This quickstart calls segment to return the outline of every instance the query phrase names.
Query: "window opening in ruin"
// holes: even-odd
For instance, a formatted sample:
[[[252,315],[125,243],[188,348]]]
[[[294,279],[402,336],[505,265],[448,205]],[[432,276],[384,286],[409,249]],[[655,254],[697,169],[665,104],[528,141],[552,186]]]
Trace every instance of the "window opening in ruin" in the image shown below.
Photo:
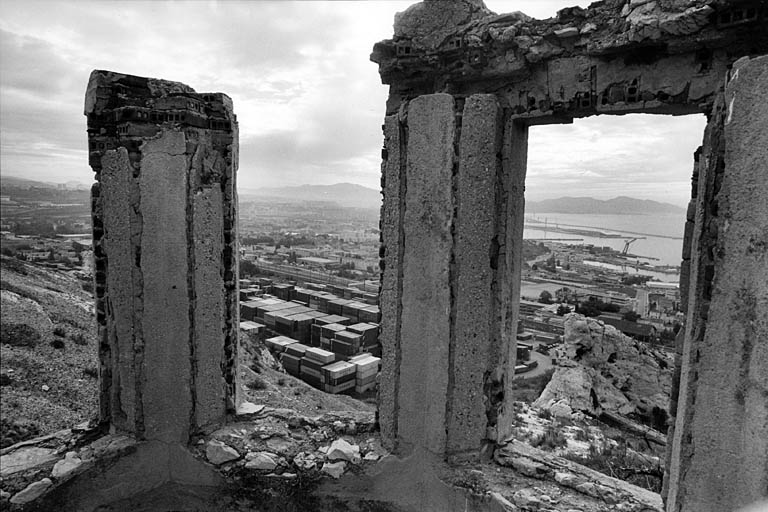
[[[532,126],[529,132],[523,259],[515,373],[517,436],[533,444],[604,472],[617,465],[626,469],[618,477],[660,493],[661,489],[669,399],[674,361],[674,340],[683,323],[679,285],[687,202],[690,198],[694,154],[701,143],[706,120],[703,115],[673,116],[631,115],[576,119],[573,124]],[[655,444],[628,432],[627,425],[637,429],[653,429]],[[567,316],[571,313],[581,313],[586,319]]]

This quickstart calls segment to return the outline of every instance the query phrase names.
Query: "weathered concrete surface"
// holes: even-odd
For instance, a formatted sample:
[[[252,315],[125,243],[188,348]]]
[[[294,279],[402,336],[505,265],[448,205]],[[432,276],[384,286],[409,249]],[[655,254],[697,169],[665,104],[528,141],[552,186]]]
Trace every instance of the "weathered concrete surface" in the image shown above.
[[[187,162],[185,137],[182,131],[163,131],[159,139],[147,141],[142,147],[142,171],[140,177],[141,207],[143,223],[141,246],[141,267],[144,278],[142,327],[144,335],[144,374],[149,385],[144,388],[143,396],[145,431],[146,438],[171,443],[186,443],[189,433],[192,402],[189,301],[187,290],[187,277],[189,270],[187,264]]]
[[[110,413],[117,428],[130,431],[143,428],[136,421],[143,416],[140,391],[134,384],[136,380],[136,352],[143,340],[134,334],[134,303],[142,293],[131,286],[121,286],[125,282],[133,282],[135,269],[134,250],[131,238],[131,217],[134,206],[131,201],[131,195],[124,192],[133,188],[133,170],[125,147],[107,152],[103,159],[101,187],[102,200],[111,206],[103,212],[103,222],[108,227],[103,240],[103,249],[110,261],[107,286],[111,292],[109,296],[109,313],[111,320],[107,335],[112,359],[111,381],[109,385],[112,408]]]
[[[765,85],[768,81],[768,56],[736,62],[725,92],[725,111],[721,117],[724,142],[723,169],[719,189],[705,195],[706,199],[718,202],[717,214],[710,225],[715,230],[717,243],[709,283],[702,279],[704,289],[694,291],[709,300],[706,309],[690,311],[688,321],[696,326],[696,345],[687,347],[688,373],[694,370],[698,374],[681,380],[681,408],[675,432],[677,453],[673,452],[668,504],[669,511],[704,511],[729,510],[765,499],[768,491],[768,321],[764,313],[768,307],[768,206],[764,196],[768,186],[768,132],[765,128],[768,110]],[[684,433],[691,438],[681,439]]]
[[[94,70],[90,78],[85,100],[89,139],[89,161],[98,179],[92,194],[97,316],[100,332],[101,388],[101,418],[116,431],[131,433],[139,438],[185,445],[194,431],[226,420],[226,414],[237,407],[235,364],[237,357],[237,243],[235,174],[237,167],[237,125],[230,98],[218,93],[200,95],[182,84]]]
[[[380,221],[381,239],[382,245],[380,251],[381,282],[380,299],[381,317],[379,337],[382,348],[382,363],[378,401],[379,423],[383,439],[389,450],[393,449],[397,433],[397,425],[400,363],[401,359],[400,342],[400,331],[402,307],[401,303],[402,287],[403,220],[406,180],[404,163],[407,150],[407,140],[401,140],[405,132],[397,115],[386,117],[383,127],[384,133],[384,143],[382,169],[382,188],[383,198]]]
[[[501,380],[495,384],[500,388],[499,395],[500,399],[497,426],[497,441],[504,441],[512,435],[515,413],[513,409],[514,386],[513,381],[516,358],[516,337],[519,313],[520,279],[523,260],[523,251],[522,240],[524,225],[524,195],[527,164],[528,136],[528,126],[509,117],[506,122],[504,133],[504,146],[502,152],[502,164],[503,172],[500,208],[497,217],[500,244],[497,275],[500,290],[498,301],[499,326],[502,351],[499,366],[496,373]]]
[[[221,369],[224,364],[224,339],[222,335],[226,327],[225,288],[221,278],[221,265],[223,241],[223,203],[221,189],[217,187],[199,189],[193,196],[193,236],[195,241],[194,254],[194,345],[196,401],[195,408],[196,424],[202,426],[216,422],[226,414],[226,383],[221,377]]]
[[[378,63],[382,82],[392,85],[386,111],[394,113],[403,102],[421,94],[446,92],[463,97],[478,93],[496,93],[501,106],[511,109],[512,115],[528,119],[530,123],[547,122],[549,116],[580,117],[602,113],[649,112],[668,113],[702,112],[710,105],[731,62],[740,55],[765,53],[768,48],[768,33],[765,29],[764,8],[758,0],[735,3],[710,0],[693,0],[689,2],[648,2],[636,3],[617,1],[594,3],[587,9],[576,7],[563,9],[549,20],[534,20],[521,13],[494,15],[481,2],[462,0],[450,3],[425,1],[411,7],[397,18],[393,39],[375,44],[371,59]]]
[[[443,453],[445,449],[446,402],[449,383],[449,353],[451,302],[451,264],[453,213],[452,179],[453,175],[455,127],[453,97],[445,94],[417,97],[408,106],[408,139],[406,173],[407,184],[405,194],[402,310],[400,376],[398,402],[398,438],[405,453],[415,448],[428,450],[434,453]]]
[[[495,269],[498,264],[498,244],[496,226],[498,176],[501,170],[500,152],[503,127],[502,115],[494,95],[477,95],[469,97],[464,105],[459,146],[459,163],[455,189],[457,209],[454,240],[454,256],[452,285],[453,307],[452,353],[447,425],[448,434],[447,449],[450,453],[471,451],[478,452],[485,437],[488,420],[489,397],[484,396],[482,384],[498,363],[500,353],[497,317],[494,310],[497,287]]]

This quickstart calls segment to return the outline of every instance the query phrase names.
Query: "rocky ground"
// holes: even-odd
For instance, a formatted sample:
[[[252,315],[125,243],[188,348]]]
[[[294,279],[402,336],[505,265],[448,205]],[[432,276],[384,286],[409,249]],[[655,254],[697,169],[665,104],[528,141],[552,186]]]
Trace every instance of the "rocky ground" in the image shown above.
[[[89,287],[90,279],[80,279],[75,274],[49,269],[2,255],[0,287],[0,381],[2,396],[0,403],[0,446],[4,447],[26,438],[50,433],[91,419],[97,415],[97,365],[95,320],[92,313],[93,303],[90,293],[82,288]]]
[[[665,432],[671,391],[671,385],[674,362],[672,354],[625,336],[613,327],[598,320],[573,313],[566,316],[564,343],[552,353],[556,369],[550,381],[533,405],[538,408],[548,410],[555,416],[568,417],[572,412],[582,411],[598,416],[604,412],[614,413],[638,420]]]

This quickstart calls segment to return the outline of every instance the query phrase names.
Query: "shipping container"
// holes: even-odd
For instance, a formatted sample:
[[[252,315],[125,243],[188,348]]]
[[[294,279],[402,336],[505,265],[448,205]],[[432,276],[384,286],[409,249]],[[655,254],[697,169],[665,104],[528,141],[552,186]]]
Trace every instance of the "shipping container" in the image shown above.
[[[335,355],[331,352],[314,347],[309,347],[305,353],[305,357],[325,364],[329,364],[335,361]]]

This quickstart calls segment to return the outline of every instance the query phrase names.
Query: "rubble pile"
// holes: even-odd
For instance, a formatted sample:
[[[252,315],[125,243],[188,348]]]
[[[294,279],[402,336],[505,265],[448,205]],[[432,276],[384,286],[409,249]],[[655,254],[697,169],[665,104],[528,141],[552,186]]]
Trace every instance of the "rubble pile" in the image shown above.
[[[548,410],[555,416],[570,416],[571,412],[582,411],[597,415],[608,412],[650,419],[666,417],[669,404],[674,363],[672,355],[626,336],[613,327],[598,320],[573,313],[566,316],[564,345],[554,351],[553,358],[557,366],[550,382],[533,405]]]

